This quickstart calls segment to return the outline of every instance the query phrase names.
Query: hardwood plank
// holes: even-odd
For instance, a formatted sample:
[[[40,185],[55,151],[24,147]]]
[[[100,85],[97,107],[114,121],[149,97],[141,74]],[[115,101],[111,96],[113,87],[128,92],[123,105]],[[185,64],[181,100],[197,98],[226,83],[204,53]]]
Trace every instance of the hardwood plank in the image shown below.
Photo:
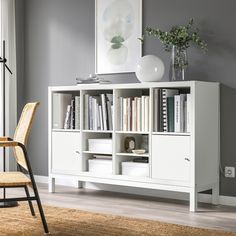
[[[199,211],[196,213],[189,212],[189,206],[187,201],[174,200],[140,196],[120,193],[115,193],[103,191],[84,189],[78,189],[70,187],[60,186],[56,186],[56,193],[48,193],[48,188],[46,184],[38,184],[40,194],[43,204],[61,207],[73,208],[93,212],[118,215],[122,216],[154,220],[171,223],[191,226],[212,229],[216,229],[236,232],[236,207],[220,206],[222,205],[214,206],[210,204],[199,204]],[[8,196],[24,196],[24,191],[19,189],[7,190]]]

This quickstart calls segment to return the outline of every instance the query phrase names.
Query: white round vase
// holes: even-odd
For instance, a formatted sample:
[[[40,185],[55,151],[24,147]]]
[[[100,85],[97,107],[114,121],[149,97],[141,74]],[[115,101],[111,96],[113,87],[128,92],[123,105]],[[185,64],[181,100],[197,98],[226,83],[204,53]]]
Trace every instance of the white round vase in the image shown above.
[[[137,65],[136,71],[136,75],[139,81],[142,82],[156,82],[161,80],[164,74],[164,69],[165,71],[164,64],[161,59],[156,56],[152,55],[145,55],[147,56],[143,56],[139,61]]]

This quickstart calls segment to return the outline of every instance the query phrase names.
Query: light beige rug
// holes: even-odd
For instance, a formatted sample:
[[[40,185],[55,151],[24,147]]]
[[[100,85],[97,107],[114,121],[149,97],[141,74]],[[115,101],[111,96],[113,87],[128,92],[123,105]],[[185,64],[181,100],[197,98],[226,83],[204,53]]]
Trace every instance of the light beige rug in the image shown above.
[[[77,210],[71,209],[44,206],[44,209],[50,232],[50,235],[71,236],[148,236],[226,236],[236,236],[236,233],[232,233],[221,231],[202,229],[152,221],[129,218],[103,214],[99,214]],[[28,236],[34,236],[43,235],[43,230],[38,211],[36,217],[32,217],[29,210],[28,205],[23,203],[18,207],[12,208],[0,209],[0,236],[13,236],[17,235]],[[35,205],[35,210],[37,209]]]

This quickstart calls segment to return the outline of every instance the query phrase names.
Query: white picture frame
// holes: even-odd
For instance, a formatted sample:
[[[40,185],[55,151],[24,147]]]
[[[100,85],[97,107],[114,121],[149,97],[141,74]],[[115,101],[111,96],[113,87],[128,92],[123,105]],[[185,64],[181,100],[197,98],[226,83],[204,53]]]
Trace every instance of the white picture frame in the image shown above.
[[[142,54],[142,43],[137,39],[142,37],[142,0],[95,0],[95,74],[127,73],[134,72],[138,61]]]

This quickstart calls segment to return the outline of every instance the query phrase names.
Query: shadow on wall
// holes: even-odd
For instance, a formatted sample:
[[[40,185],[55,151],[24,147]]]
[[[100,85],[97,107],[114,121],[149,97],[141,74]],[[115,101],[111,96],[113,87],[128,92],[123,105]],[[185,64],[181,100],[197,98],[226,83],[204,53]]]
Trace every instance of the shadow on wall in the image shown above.
[[[221,119],[220,123],[221,127],[221,163],[223,169],[226,166],[231,166],[236,167],[236,105],[235,107],[236,101],[236,89],[226,86],[222,84],[221,87],[221,100],[220,104],[221,114]],[[221,172],[220,185],[220,192],[227,196],[236,196],[235,188],[236,184],[236,179],[226,178]]]

